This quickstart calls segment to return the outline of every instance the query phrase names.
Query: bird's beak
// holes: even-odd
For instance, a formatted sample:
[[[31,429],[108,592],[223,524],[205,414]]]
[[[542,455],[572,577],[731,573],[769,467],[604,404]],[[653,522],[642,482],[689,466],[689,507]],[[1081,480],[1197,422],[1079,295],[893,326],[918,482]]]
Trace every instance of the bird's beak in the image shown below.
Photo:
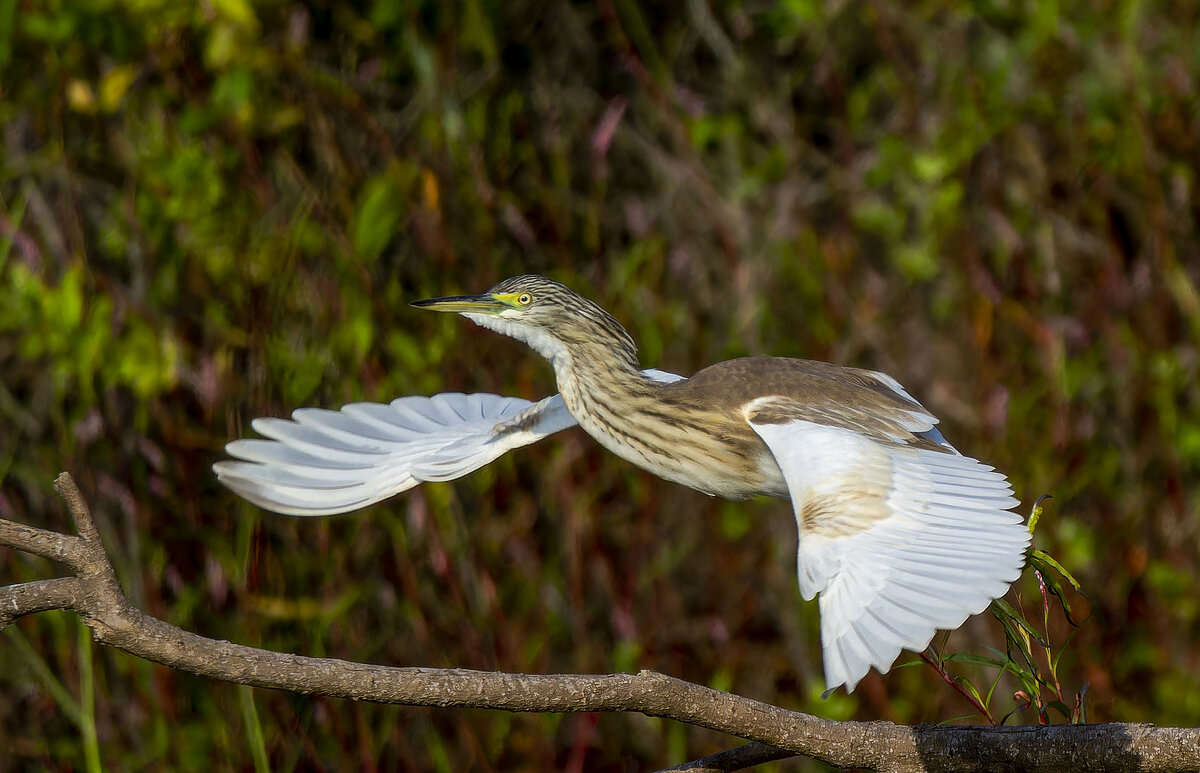
[[[471,313],[496,314],[512,307],[490,294],[444,297],[414,301],[410,305],[431,310],[450,313]]]

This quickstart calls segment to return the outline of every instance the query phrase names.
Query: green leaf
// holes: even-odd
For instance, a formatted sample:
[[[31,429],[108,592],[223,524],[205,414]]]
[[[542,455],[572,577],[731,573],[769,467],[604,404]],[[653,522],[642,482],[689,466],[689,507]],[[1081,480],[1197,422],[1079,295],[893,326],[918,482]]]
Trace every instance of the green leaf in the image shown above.
[[[992,601],[993,607],[998,607],[1005,616],[1022,629],[1025,633],[1042,647],[1046,649],[1050,649],[1050,645],[1026,619],[1010,604],[1001,597]],[[996,610],[993,608],[993,614],[1000,620],[1000,615],[996,614]],[[1000,622],[1004,623],[1003,618]]]
[[[1042,494],[1035,502],[1028,520],[1028,531],[1033,534],[1044,511],[1043,504],[1044,501],[1053,497],[1049,494]]]
[[[1031,559],[1037,560],[1052,568],[1066,579],[1078,592],[1083,593],[1082,586],[1070,572],[1055,559],[1047,553],[1039,549],[1034,549],[1031,553]]]
[[[1000,670],[992,681],[986,697],[986,705],[990,705],[995,692],[1004,674],[1012,670],[1010,665],[1007,661],[1002,664],[1002,666]]]
[[[944,657],[944,661],[953,662],[958,662],[989,667],[1003,668],[1007,668],[1007,662],[999,659],[986,657],[970,653],[952,653]]]
[[[972,681],[964,677],[956,677],[955,681],[960,687],[970,693],[976,703],[986,708],[986,705],[980,693]]]
[[[925,660],[919,659],[915,659],[892,665],[893,670],[901,668],[930,665]]]
[[[1071,721],[1072,717],[1072,711],[1063,701],[1057,700],[1052,700],[1047,705],[1047,707],[1058,711],[1066,721]]]
[[[1037,679],[1036,674],[1014,662],[1009,654],[988,646],[989,650],[1005,658],[1005,669],[1020,680],[1024,677],[1032,680],[1036,683]]]
[[[1011,647],[1016,645],[1028,668],[1028,672],[1036,675],[1037,668],[1029,648],[1027,632],[1028,624],[1023,622],[1009,604],[1001,599],[993,600],[990,608],[994,616],[1000,623],[1004,629],[1009,647],[1008,658],[1013,664],[1014,671],[1020,674],[1023,669],[1012,660]]]
[[[1080,584],[1060,564],[1043,551],[1035,550],[1030,557],[1030,563],[1038,574],[1046,591],[1057,598],[1062,606],[1065,617],[1070,625],[1077,628],[1086,618],[1076,621],[1072,612],[1071,602],[1065,589],[1060,581],[1048,570],[1053,567],[1059,575],[1068,580],[1078,593],[1087,599],[1087,594],[1083,593]]]
[[[374,261],[383,251],[396,233],[403,218],[407,215],[408,201],[418,176],[416,168],[396,161],[382,173],[367,181],[360,192],[351,228],[352,240],[357,253],[364,261]]]

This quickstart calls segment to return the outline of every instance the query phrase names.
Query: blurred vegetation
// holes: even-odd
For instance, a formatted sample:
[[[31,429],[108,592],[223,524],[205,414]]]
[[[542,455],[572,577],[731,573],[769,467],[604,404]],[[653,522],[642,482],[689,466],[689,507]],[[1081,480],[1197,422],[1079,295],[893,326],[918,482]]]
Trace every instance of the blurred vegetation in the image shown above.
[[[221,0],[0,0],[0,515],[67,529],[50,481],[65,468],[89,495],[131,598],[150,612],[194,632],[273,649],[383,663],[542,672],[651,669],[825,716],[935,723],[971,710],[929,667],[899,669],[822,702],[816,606],[801,603],[794,582],[795,527],[786,502],[717,502],[635,471],[574,431],[453,484],[428,485],[364,513],[320,521],[271,516],[219,489],[208,467],[256,415],[450,389],[542,396],[555,390],[550,369],[519,344],[407,305],[413,298],[482,290],[510,274],[539,271],[569,284],[613,311],[642,345],[643,363],[686,373],[729,356],[764,353],[816,358],[888,371],[941,417],[953,443],[1009,473],[1023,501],[1055,495],[1037,537],[1089,590],[1091,612],[1054,669],[1068,696],[1087,682],[1089,719],[1200,725],[1200,238],[1200,10],[1186,1],[1029,3],[1021,0],[634,3]],[[729,738],[637,716],[529,716],[384,707],[244,689],[194,678],[92,646],[85,626],[66,613],[26,618],[0,638],[0,769],[164,769],[632,770],[684,760],[729,745]],[[1005,646],[997,621],[984,614],[950,637],[950,650]],[[52,564],[4,551],[4,582],[51,577]],[[997,713],[1037,722],[1012,696],[1022,684],[1005,676],[992,699]],[[1038,583],[1026,577],[1009,601],[1041,610]],[[1056,653],[1071,629],[1051,620]]]

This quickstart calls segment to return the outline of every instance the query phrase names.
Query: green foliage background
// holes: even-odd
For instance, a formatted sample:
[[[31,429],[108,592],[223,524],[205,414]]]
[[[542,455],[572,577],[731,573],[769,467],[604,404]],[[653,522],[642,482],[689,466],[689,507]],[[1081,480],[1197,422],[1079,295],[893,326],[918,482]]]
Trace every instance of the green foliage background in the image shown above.
[[[381,663],[540,672],[652,669],[822,715],[934,723],[968,710],[927,668],[900,669],[822,702],[816,612],[794,589],[794,525],[786,502],[722,503],[659,481],[608,456],[577,430],[452,484],[428,485],[361,514],[316,521],[259,512],[218,487],[208,467],[256,415],[450,389],[541,396],[555,390],[549,368],[518,344],[406,304],[417,297],[478,291],[511,274],[541,271],[593,297],[623,321],[641,344],[643,363],[686,373],[737,354],[804,356],[888,371],[941,417],[953,443],[1008,472],[1026,506],[1045,491],[1056,496],[1038,534],[1090,590],[1091,614],[1059,668],[1067,686],[1090,684],[1091,719],[1200,724],[1200,394],[1200,202],[1200,18],[1193,2],[815,2],[357,2],[265,0],[0,0],[0,515],[67,529],[49,483],[69,469],[91,499],[130,597],[147,611],[197,633],[280,650]],[[178,674],[90,644],[86,628],[67,613],[24,619],[0,638],[0,768],[174,769],[628,770],[681,761],[729,745],[723,737],[637,716],[531,716],[390,708],[237,688]],[[3,551],[0,572],[5,583],[53,576],[52,564]],[[951,648],[1000,644],[999,628],[985,615],[952,637]],[[1025,580],[1011,598],[1036,607],[1036,587]]]

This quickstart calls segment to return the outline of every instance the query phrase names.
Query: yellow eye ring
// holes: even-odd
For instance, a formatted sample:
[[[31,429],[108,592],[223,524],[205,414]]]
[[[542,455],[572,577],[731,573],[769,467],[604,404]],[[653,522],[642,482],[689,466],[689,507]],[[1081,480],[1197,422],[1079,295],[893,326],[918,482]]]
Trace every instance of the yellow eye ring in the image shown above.
[[[530,293],[527,292],[519,294],[516,300],[518,304],[523,306],[527,306],[531,303],[533,299]]]

